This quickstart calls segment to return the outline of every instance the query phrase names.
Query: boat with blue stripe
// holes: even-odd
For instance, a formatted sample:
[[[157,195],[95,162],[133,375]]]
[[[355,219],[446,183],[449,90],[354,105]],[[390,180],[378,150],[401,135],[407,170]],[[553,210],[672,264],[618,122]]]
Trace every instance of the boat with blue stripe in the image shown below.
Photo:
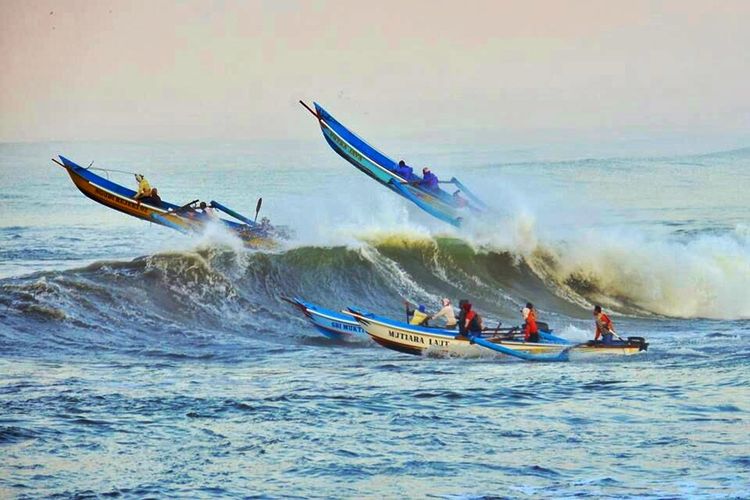
[[[197,200],[182,206],[164,201],[157,202],[147,199],[137,200],[135,191],[94,173],[91,166],[85,168],[60,155],[58,159],[51,160],[66,170],[76,187],[87,197],[107,207],[137,218],[158,224],[185,233],[201,232],[211,221],[218,221],[244,241],[246,245],[254,247],[272,246],[275,240],[287,237],[287,232],[285,228],[274,227],[267,223],[258,223],[215,201],[211,201],[207,206],[223,212],[241,222],[238,222],[209,216],[206,212],[197,210]],[[256,217],[261,205],[262,199],[259,199],[256,209]]]
[[[443,221],[458,227],[466,217],[481,213],[487,209],[486,204],[470,191],[455,176],[449,181],[440,181],[441,184],[451,184],[457,189],[452,195],[439,187],[433,190],[423,187],[412,179],[405,179],[396,172],[398,165],[395,161],[379,151],[338,121],[319,104],[314,102],[314,110],[301,100],[303,106],[318,119],[325,140],[334,151],[358,169],[373,179],[416,205],[429,214]]]
[[[590,341],[577,344],[555,335],[550,331],[540,331],[540,342],[525,342],[521,336],[518,328],[497,329],[486,329],[482,332],[466,337],[453,330],[417,326],[376,315],[356,307],[349,307],[348,311],[374,341],[384,347],[400,352],[419,355],[426,354],[444,356],[476,357],[491,353],[519,358],[528,361],[541,361],[545,362],[568,361],[571,352],[594,354],[632,355],[647,349],[648,344],[642,337],[631,337],[626,340],[612,344]]]
[[[355,319],[347,312],[340,312],[324,308],[303,300],[297,297],[292,298],[282,297],[282,299],[288,302],[300,310],[315,328],[326,337],[333,340],[350,340],[357,337],[362,338],[367,338],[363,329]]]

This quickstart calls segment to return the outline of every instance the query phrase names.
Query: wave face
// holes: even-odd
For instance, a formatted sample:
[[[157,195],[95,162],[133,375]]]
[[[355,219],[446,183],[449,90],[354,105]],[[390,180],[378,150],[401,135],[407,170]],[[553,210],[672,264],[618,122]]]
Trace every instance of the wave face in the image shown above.
[[[620,312],[646,313],[681,318],[743,319],[750,318],[750,233],[746,227],[738,227],[734,232],[720,235],[703,234],[684,240],[652,240],[639,235],[621,232],[589,233],[581,236],[574,244],[568,243],[536,250],[530,258],[531,265],[541,276],[549,278],[549,282],[557,284],[566,295],[579,304],[583,298],[587,303],[598,302]]]
[[[552,318],[587,318],[591,303],[602,303],[616,313],[638,316],[698,317],[732,319],[750,317],[750,302],[746,285],[750,282],[750,261],[747,231],[728,234],[694,236],[685,241],[659,242],[597,234],[580,240],[578,244],[536,245],[527,250],[467,241],[452,237],[430,237],[394,233],[373,235],[356,246],[319,247],[303,246],[273,253],[249,252],[226,246],[203,246],[193,250],[160,253],[127,261],[100,261],[79,269],[43,272],[0,281],[0,304],[5,310],[2,316],[33,344],[50,338],[36,335],[28,323],[67,323],[70,339],[54,338],[54,343],[92,343],[139,350],[138,338],[150,346],[152,334],[176,334],[190,328],[211,329],[241,336],[254,332],[269,333],[298,320],[295,312],[286,306],[280,297],[297,295],[329,307],[358,306],[399,317],[404,299],[436,308],[442,297],[469,298],[485,315],[512,324],[518,320],[518,307],[532,299],[542,313]]]

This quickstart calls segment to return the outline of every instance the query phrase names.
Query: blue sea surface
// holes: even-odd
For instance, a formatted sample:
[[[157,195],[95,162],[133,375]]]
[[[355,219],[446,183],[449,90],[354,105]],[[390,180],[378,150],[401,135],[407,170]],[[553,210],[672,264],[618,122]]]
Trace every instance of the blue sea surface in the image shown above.
[[[207,497],[654,498],[747,498],[750,487],[750,207],[750,149],[699,155],[540,159],[529,153],[392,143],[383,150],[398,150],[416,166],[427,164],[441,177],[457,176],[494,207],[489,215],[457,230],[433,219],[347,165],[320,141],[308,143],[154,144],[0,144],[0,497]],[[479,358],[412,356],[387,350],[364,338],[339,343],[322,337],[282,296],[296,296],[332,309],[356,306],[401,319],[404,299],[436,309],[441,297],[469,298],[487,321],[519,324],[521,306],[531,300],[556,333],[577,342],[592,337],[591,304],[602,303],[621,334],[648,338],[649,351],[630,357],[572,355],[570,363],[531,363],[491,356]],[[50,158],[59,153],[85,166],[143,173],[170,203],[214,199],[252,217],[258,196],[264,199],[261,215],[294,231],[293,238],[270,250],[246,250],[234,236],[214,228],[201,235],[185,235],[112,211],[84,197]],[[134,186],[132,174],[110,171],[111,180]]]

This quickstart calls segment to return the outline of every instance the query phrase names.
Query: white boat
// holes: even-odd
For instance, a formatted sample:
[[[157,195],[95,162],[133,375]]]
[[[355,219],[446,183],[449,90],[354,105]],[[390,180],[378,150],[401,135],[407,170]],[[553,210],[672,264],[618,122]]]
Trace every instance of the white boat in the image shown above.
[[[625,355],[636,354],[647,349],[648,344],[642,337],[634,337],[608,344],[592,341],[576,344],[546,332],[540,332],[541,342],[535,343],[525,342],[508,331],[491,330],[480,335],[469,337],[461,336],[454,330],[416,326],[378,316],[356,308],[348,308],[351,314],[373,340],[384,347],[401,352],[420,355],[425,354],[448,356],[452,355],[470,357],[485,355],[490,351],[533,361],[566,361],[571,351],[592,354]]]

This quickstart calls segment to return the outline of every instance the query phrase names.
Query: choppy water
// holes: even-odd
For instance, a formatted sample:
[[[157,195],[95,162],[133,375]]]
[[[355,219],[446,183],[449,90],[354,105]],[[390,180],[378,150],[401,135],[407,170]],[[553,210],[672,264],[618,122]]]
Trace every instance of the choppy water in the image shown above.
[[[256,495],[287,497],[438,496],[746,497],[750,487],[750,232],[749,228],[750,151],[646,159],[530,160],[523,155],[434,148],[401,150],[448,174],[458,174],[496,207],[492,215],[458,232],[426,217],[343,162],[320,143],[296,144],[52,144],[0,145],[0,497],[99,495],[208,497]],[[433,305],[443,296],[470,298],[485,316],[515,325],[519,304],[532,300],[557,332],[577,341],[591,335],[590,303],[604,302],[621,331],[649,338],[649,353],[625,359],[575,358],[568,364],[542,365],[498,359],[430,359],[390,352],[367,342],[334,343],[320,337],[280,296],[297,295],[331,308],[353,305],[400,317],[402,298]],[[83,164],[145,172],[167,200],[214,199],[249,213],[262,194],[265,215],[294,229],[297,237],[274,252],[249,252],[220,231],[189,237],[112,212],[83,197],[49,157],[59,153]]]

